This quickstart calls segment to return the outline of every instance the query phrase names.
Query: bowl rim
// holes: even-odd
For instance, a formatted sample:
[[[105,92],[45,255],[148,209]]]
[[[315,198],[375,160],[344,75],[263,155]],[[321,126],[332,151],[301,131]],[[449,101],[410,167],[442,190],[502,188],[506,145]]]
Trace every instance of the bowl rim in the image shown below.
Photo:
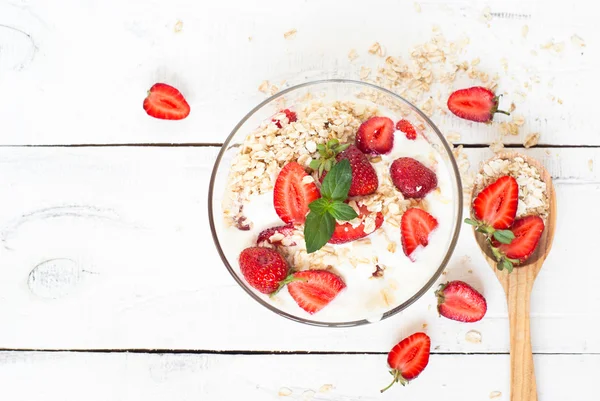
[[[439,129],[423,112],[410,102],[401,96],[385,88],[366,82],[340,78],[309,81],[287,88],[269,97],[250,110],[236,125],[223,143],[215,161],[211,175],[208,194],[208,207],[209,221],[212,237],[218,252],[228,271],[241,288],[252,298],[260,304],[278,315],[293,321],[313,326],[324,327],[353,327],[376,323],[384,320],[406,309],[423,296],[438,280],[448,263],[455,249],[460,233],[463,211],[463,191],[461,178],[457,163],[450,147],[444,136]],[[458,197],[457,201],[458,213],[450,245],[439,267],[423,287],[407,300],[384,313],[378,321],[371,321],[364,319],[345,322],[325,322],[302,318],[281,310],[270,304],[254,293],[235,271],[229,263],[224,253],[217,235],[213,213],[213,196],[216,177],[223,156],[234,136],[250,117],[266,105],[286,94],[303,88],[328,83],[352,84],[380,91],[402,101],[421,117],[429,125],[440,140],[449,158],[452,169],[456,178],[457,193]]]

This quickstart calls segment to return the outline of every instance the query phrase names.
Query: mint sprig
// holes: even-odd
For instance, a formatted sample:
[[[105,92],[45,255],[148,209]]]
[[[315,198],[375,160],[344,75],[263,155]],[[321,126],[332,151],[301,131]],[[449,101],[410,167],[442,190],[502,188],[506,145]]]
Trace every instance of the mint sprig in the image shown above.
[[[324,179],[321,188],[321,198],[314,201],[309,204],[310,211],[306,219],[304,230],[304,235],[308,254],[315,252],[324,246],[332,237],[335,227],[336,220],[343,221],[349,221],[359,216],[355,210],[344,202],[347,199],[352,179],[352,172],[350,164],[348,160],[345,159],[334,165]]]

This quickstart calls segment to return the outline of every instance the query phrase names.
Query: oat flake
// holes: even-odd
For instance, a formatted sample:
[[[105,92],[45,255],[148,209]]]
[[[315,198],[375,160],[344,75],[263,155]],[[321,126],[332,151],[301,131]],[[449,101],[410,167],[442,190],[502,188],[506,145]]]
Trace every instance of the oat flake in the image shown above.
[[[467,342],[477,344],[482,342],[482,336],[480,332],[474,330],[470,330],[470,331],[466,333],[465,338]]]

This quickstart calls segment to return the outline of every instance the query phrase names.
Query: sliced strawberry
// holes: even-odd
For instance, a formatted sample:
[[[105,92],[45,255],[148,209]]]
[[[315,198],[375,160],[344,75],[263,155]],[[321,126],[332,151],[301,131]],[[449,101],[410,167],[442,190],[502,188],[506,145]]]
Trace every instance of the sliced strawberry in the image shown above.
[[[406,119],[402,119],[398,121],[396,125],[396,129],[399,130],[405,134],[407,139],[411,140],[415,140],[417,138],[417,134],[415,129],[413,125],[407,120]]]
[[[391,151],[393,146],[394,132],[394,124],[392,120],[386,117],[373,117],[362,123],[357,132],[355,142],[356,146],[364,153],[373,154],[385,154]]]
[[[297,114],[294,112],[288,109],[284,109],[279,112],[279,114],[284,113],[287,119],[288,119],[288,123],[291,123],[297,121]],[[279,128],[282,128],[281,121],[273,117],[272,121],[275,122],[276,126]]]
[[[473,202],[473,211],[476,219],[497,230],[501,230],[509,228],[515,219],[518,205],[518,195],[519,189],[516,180],[510,176],[502,176],[479,193]]]
[[[170,120],[180,120],[186,118],[190,112],[190,107],[189,105],[181,93],[175,88],[169,85],[162,83],[157,83],[151,87],[143,103],[143,107],[147,114],[155,118]]]
[[[332,301],[346,286],[342,279],[333,273],[325,270],[307,270],[294,273],[292,281],[287,285],[288,291],[292,297],[300,307],[309,313],[313,314],[319,311]]]
[[[257,239],[257,245],[267,242],[272,245],[282,245],[283,238],[284,238],[288,238],[292,236],[294,229],[294,224],[287,224],[280,226],[272,227],[264,230],[260,233]],[[284,236],[282,238],[273,240],[270,238],[276,235],[279,237]],[[287,245],[292,246],[296,245],[295,242],[291,242]]]
[[[284,258],[276,251],[270,248],[258,247],[252,247],[243,250],[239,257],[240,270],[245,279],[252,287],[265,294],[270,294],[278,290],[282,281],[286,279],[289,270],[288,265]]]
[[[413,262],[415,259],[410,255],[420,246],[427,247],[430,233],[439,225],[436,219],[424,210],[417,208],[409,208],[403,215],[401,221],[401,240],[404,252]]]
[[[499,251],[508,258],[518,260],[519,265],[527,260],[535,250],[545,228],[543,219],[538,216],[531,215],[515,220],[511,228],[515,237],[510,244],[501,244],[494,240],[492,241],[492,245],[498,248]]]
[[[390,167],[390,175],[395,186],[403,195],[406,198],[420,199],[425,197],[430,192],[436,188],[438,184],[436,174],[420,162],[410,157],[402,157],[394,161]]]
[[[342,224],[336,223],[332,237],[328,242],[334,244],[339,244],[354,241],[369,235],[371,233],[366,233],[364,229],[365,223],[365,218],[371,214],[368,210],[366,206],[362,205],[359,208],[359,217],[363,221],[356,227],[354,227],[348,222]],[[383,224],[384,218],[382,212],[377,212],[375,219],[375,231]]]
[[[394,378],[391,384],[385,388],[381,390],[382,393],[390,388],[393,384],[398,382],[404,386],[410,381],[418,377],[428,364],[430,354],[431,342],[430,338],[425,333],[419,332],[406,338],[393,347],[388,356],[388,366],[392,369],[390,372]]]
[[[306,215],[309,210],[308,205],[321,196],[315,182],[304,182],[305,177],[309,177],[302,166],[295,162],[290,162],[281,170],[276,180],[274,188],[274,202],[275,210],[278,215],[284,222],[289,223],[301,224],[305,221]]]
[[[498,109],[498,97],[489,89],[482,87],[472,87],[465,89],[457,90],[451,94],[448,100],[447,105],[450,111],[457,116],[461,118],[477,122],[488,122],[492,120],[495,113],[501,113],[509,115],[509,113]]]
[[[440,285],[439,289],[435,293],[438,299],[438,311],[440,315],[452,320],[463,322],[475,322],[481,320],[484,316],[487,310],[487,304],[485,298],[478,292],[469,285],[461,281],[454,281]]]

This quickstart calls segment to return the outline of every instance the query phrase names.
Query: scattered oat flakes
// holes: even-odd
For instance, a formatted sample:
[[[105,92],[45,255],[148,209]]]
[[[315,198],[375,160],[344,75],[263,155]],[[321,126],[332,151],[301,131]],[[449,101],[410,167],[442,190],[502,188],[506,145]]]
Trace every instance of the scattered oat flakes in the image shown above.
[[[321,393],[325,393],[330,391],[334,389],[334,386],[331,384],[324,384],[319,388],[319,392]]]
[[[470,274],[473,274],[473,270],[471,269],[470,268],[467,272]]]
[[[523,38],[525,38],[527,37],[529,32],[529,28],[528,25],[523,25],[522,29],[521,30],[521,34]]]
[[[421,6],[419,3],[415,2],[414,4],[414,8],[417,13],[420,13],[422,11]]]
[[[357,59],[359,56],[355,49],[351,49],[349,53],[348,54],[348,58],[351,62]]]
[[[258,89],[259,91],[264,93],[268,93],[270,84],[269,81],[265,80],[259,85]]]
[[[181,32],[183,28],[183,21],[179,20],[178,20],[174,26],[174,32],[177,33]]]
[[[471,66],[476,66],[480,64],[480,58],[478,57],[476,58],[474,58],[471,62]]]
[[[279,389],[278,396],[289,396],[292,394],[292,390],[286,387],[282,387]]]
[[[315,391],[311,390],[307,390],[302,393],[301,401],[309,401],[313,399],[315,395]]]
[[[425,330],[426,330],[428,326],[429,325],[425,323],[423,324],[422,325],[422,329]]]
[[[369,53],[383,57],[385,56],[385,49],[378,43],[380,42],[375,42],[375,43],[371,45],[371,46],[368,50]]]
[[[371,72],[371,68],[365,66],[361,66],[360,73],[360,79],[363,80],[367,79]]]
[[[296,29],[292,29],[284,33],[284,38],[287,39],[293,39],[296,35],[297,31]]]
[[[525,148],[529,148],[533,147],[537,145],[539,141],[540,135],[539,133],[533,133],[528,135],[525,139],[523,144]]]
[[[481,15],[482,20],[487,22],[492,20],[491,10],[489,6],[487,6],[483,9],[482,13],[482,17]]]
[[[561,98],[557,98],[557,103],[561,104],[562,105],[563,104],[563,100]]]
[[[524,116],[519,114],[515,114],[512,119],[514,124],[515,123],[517,126],[521,126],[525,123],[525,119]]]
[[[514,102],[512,103],[511,104],[508,111],[510,113],[514,112],[515,108],[516,110],[516,104],[515,106]]]
[[[465,338],[467,342],[471,343],[478,344],[482,342],[482,336],[480,332],[474,330],[470,330],[470,331],[466,333]]]
[[[508,71],[508,60],[505,58],[501,58],[500,61],[500,63],[503,68],[505,72]]]
[[[585,47],[586,45],[584,41],[581,37],[576,34],[575,34],[571,36],[571,43],[576,46],[581,47]]]
[[[591,159],[589,159],[588,162],[588,167],[589,171],[593,171],[594,163],[595,162]]]
[[[503,394],[499,391],[494,391],[490,393],[489,398],[492,399],[500,398],[502,395]]]
[[[504,147],[504,145],[501,140],[495,140],[490,144],[490,148],[494,153],[498,153],[503,151]]]
[[[253,37],[252,36],[248,36],[248,40],[249,42],[253,40]]]
[[[459,142],[461,138],[461,136],[459,133],[455,132],[449,132],[445,137],[447,141],[453,144]]]

